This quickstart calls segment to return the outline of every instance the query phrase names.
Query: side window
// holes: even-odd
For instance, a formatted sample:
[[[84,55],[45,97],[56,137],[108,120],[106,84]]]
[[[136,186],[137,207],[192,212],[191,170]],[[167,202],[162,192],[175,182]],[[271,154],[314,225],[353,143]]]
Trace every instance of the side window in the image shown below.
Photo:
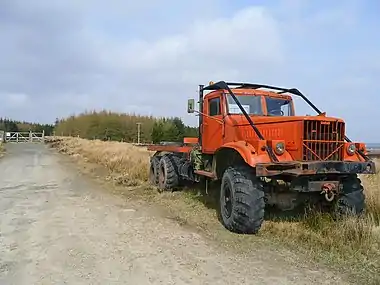
[[[214,98],[209,100],[209,115],[212,116],[219,115],[221,114],[220,101],[220,97],[216,98]]]

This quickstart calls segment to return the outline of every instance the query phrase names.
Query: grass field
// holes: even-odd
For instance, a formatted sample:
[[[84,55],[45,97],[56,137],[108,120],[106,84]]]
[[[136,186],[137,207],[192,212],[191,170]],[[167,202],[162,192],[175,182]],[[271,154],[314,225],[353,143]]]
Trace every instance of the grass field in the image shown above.
[[[308,256],[312,259],[322,262],[349,274],[355,279],[368,284],[380,284],[380,174],[361,177],[365,190],[367,202],[367,211],[364,218],[352,218],[337,222],[332,220],[330,216],[316,213],[302,216],[288,218],[276,216],[267,218],[260,233],[256,236],[236,235],[230,233],[222,227],[217,218],[215,208],[215,195],[204,196],[199,190],[189,189],[179,192],[160,194],[151,187],[147,185],[149,158],[152,154],[145,149],[125,143],[113,142],[92,141],[76,138],[48,138],[48,143],[62,152],[73,156],[81,163],[95,173],[123,187],[120,194],[128,198],[139,198],[149,202],[164,206],[174,219],[182,224],[191,226],[198,229],[209,236],[222,242],[227,246],[236,248],[236,250],[248,250],[263,241],[275,244],[281,244]]]

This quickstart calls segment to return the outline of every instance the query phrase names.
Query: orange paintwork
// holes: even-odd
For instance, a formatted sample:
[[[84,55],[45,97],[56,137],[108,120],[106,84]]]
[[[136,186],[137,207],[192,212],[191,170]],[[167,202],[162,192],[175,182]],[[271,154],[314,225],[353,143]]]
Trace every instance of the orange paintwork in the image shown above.
[[[185,137],[183,140],[184,144],[197,144],[198,142],[198,138],[196,137]]]
[[[157,151],[161,152],[161,151],[165,152],[184,153],[188,153],[192,150],[192,146],[184,146],[160,145],[156,145],[152,144],[147,146],[147,150],[152,151]]]
[[[343,159],[346,161],[365,161],[357,152],[353,155],[349,155],[346,150],[345,152],[344,150],[344,155]],[[361,149],[364,153],[365,154],[367,155],[368,153],[367,151],[364,143],[355,143],[357,149]],[[352,143],[345,143],[344,148],[345,151],[347,147],[347,146]]]
[[[251,144],[245,141],[238,141],[234,142],[230,142],[225,144],[219,149],[226,148],[230,148],[236,150],[247,163],[252,166],[256,165],[258,163],[270,163],[271,161],[266,151],[261,148],[265,146],[267,141],[255,141],[254,143],[255,147]],[[276,155],[280,163],[281,162],[291,161],[293,160],[290,154],[286,150],[285,153],[281,155]]]
[[[260,140],[247,120],[243,114],[236,114],[228,115],[226,98],[223,94],[228,93],[224,90],[220,90],[214,91],[204,96],[204,108],[203,123],[200,129],[202,136],[202,152],[209,154],[213,154],[223,148],[232,148],[239,152],[249,165],[254,166],[258,163],[266,163],[271,161],[266,151],[259,148],[264,144],[272,144],[271,140],[281,140],[285,142],[285,153],[281,155],[276,155],[280,162],[293,161],[299,161],[303,160],[303,149],[313,145],[314,141],[304,138],[304,121],[319,121],[323,125],[329,125],[335,123],[342,123],[342,130],[339,132],[344,132],[344,120],[331,117],[327,117],[323,114],[316,116],[267,116],[265,100],[264,96],[285,99],[291,101],[291,108],[294,114],[294,105],[291,96],[278,94],[273,92],[250,89],[233,89],[234,95],[243,95],[252,96],[259,95],[263,96],[261,102],[263,115],[250,115],[250,117],[266,140]],[[337,145],[326,158],[313,159],[316,160],[327,160],[338,153],[345,161],[364,161],[359,155],[349,156],[345,150],[343,138],[335,141],[325,140],[318,140],[317,143],[324,143],[327,145],[331,142]],[[209,104],[209,99],[220,97],[221,115],[208,116]],[[318,155],[309,148],[310,153],[318,158]],[[313,135],[319,132],[312,129]]]

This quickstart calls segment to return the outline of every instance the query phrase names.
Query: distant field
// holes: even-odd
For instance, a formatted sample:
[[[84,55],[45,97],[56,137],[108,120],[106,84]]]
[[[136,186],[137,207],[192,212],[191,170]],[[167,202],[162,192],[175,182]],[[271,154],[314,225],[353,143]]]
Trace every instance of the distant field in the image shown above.
[[[366,146],[367,144],[367,148],[372,149],[379,149],[380,151],[380,143],[367,143]]]
[[[374,143],[370,143],[372,144],[367,144],[368,155],[371,157],[376,158],[380,158],[380,144]]]

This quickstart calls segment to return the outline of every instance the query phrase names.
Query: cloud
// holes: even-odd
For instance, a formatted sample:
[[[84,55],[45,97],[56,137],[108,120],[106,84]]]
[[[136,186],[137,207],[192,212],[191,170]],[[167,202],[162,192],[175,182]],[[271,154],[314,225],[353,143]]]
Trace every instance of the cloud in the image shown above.
[[[187,123],[195,123],[196,119],[186,114],[186,99],[196,97],[197,85],[213,80],[248,81],[300,88],[318,105],[329,114],[345,118],[353,138],[380,142],[380,136],[368,131],[376,126],[368,123],[376,107],[368,102],[375,100],[375,81],[380,74],[380,63],[378,53],[380,42],[372,33],[377,17],[364,17],[364,13],[368,12],[369,3],[352,0],[323,6],[324,0],[320,4],[310,1],[275,1],[267,5],[244,5],[242,1],[211,0],[206,3],[197,0],[187,3],[170,0],[137,2],[114,0],[105,5],[103,1],[54,1],[40,0],[29,2],[18,0],[7,0],[0,3],[0,33],[1,37],[0,94],[22,94],[29,100],[27,104],[20,103],[11,107],[4,104],[0,105],[0,114],[26,120],[53,121],[56,116],[65,116],[88,109],[105,109],[163,116],[182,116]],[[308,111],[296,101],[302,114]]]
[[[22,94],[4,94],[5,103],[11,107],[16,107],[21,106],[27,104],[29,100],[28,95],[24,94],[20,93]]]

